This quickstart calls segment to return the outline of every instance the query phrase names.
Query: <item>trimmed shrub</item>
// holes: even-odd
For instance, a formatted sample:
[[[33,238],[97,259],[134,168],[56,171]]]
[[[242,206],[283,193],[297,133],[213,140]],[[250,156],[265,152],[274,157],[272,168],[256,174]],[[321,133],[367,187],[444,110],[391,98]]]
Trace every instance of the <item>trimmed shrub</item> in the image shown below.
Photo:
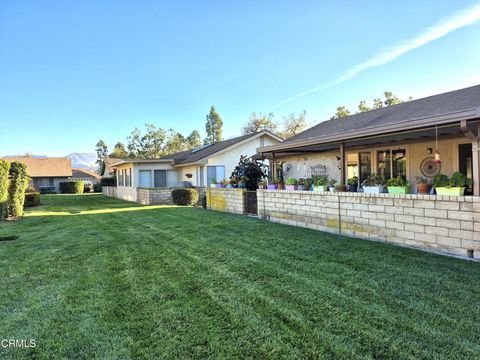
[[[26,165],[20,162],[12,162],[10,168],[9,174],[10,176],[9,193],[7,209],[8,213],[7,217],[14,218],[19,218],[23,216],[25,196],[25,191],[28,186],[29,180],[26,169]]]
[[[93,191],[97,193],[101,193],[102,191],[102,185],[99,183],[95,184],[93,184]]]
[[[197,190],[196,189],[188,188],[183,188],[179,189],[174,189],[172,192],[172,197],[174,204],[179,205],[183,205],[192,206],[197,204],[198,203],[199,195]]]
[[[7,214],[8,189],[9,185],[9,176],[10,162],[6,161],[7,160],[0,159],[0,221],[6,218]]]
[[[85,188],[84,181],[72,181],[70,182],[63,182],[59,183],[59,188],[61,193],[64,194],[82,194]]]
[[[40,193],[38,192],[28,192],[30,193],[25,193],[25,195],[24,208],[37,206],[40,205]]]
[[[91,192],[91,186],[89,184],[85,184],[84,187],[83,191],[84,193],[88,193]]]
[[[100,184],[102,185],[100,186],[115,186],[115,179],[112,177],[103,177],[105,178],[101,178]]]

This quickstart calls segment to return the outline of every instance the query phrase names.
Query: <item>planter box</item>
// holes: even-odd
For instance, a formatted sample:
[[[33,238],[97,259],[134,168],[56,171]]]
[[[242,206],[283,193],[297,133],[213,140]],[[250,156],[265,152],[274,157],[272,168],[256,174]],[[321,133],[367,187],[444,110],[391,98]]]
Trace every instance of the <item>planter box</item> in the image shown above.
[[[437,195],[460,196],[463,196],[465,191],[465,187],[438,187],[435,189]]]
[[[237,187],[240,188],[246,188],[246,183],[238,183]]]
[[[313,191],[316,192],[326,192],[328,190],[328,186],[326,185],[322,186],[313,186]]]
[[[393,194],[407,194],[407,187],[403,186],[389,186],[387,187],[388,193]]]
[[[305,191],[305,186],[303,185],[298,185],[298,190],[301,191]]]
[[[285,190],[297,190],[298,186],[296,185],[285,185]]]
[[[365,186],[363,187],[364,193],[372,193],[376,194],[383,193],[384,191],[384,186]]]
[[[429,192],[429,185],[427,184],[417,184],[416,186],[418,195],[419,194],[428,194]]]
[[[213,188],[217,188],[217,184],[210,184],[210,187]]]
[[[267,187],[268,190],[277,190],[278,188],[278,184],[268,184]]]

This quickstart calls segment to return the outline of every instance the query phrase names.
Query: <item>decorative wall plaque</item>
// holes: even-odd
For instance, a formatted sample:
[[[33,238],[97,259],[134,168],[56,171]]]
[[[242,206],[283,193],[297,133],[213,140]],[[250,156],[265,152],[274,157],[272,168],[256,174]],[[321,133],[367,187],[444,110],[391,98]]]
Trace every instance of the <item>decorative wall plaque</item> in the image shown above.
[[[420,170],[423,176],[431,178],[440,173],[441,169],[441,164],[436,162],[434,157],[428,157],[423,160],[422,161],[420,165]]]

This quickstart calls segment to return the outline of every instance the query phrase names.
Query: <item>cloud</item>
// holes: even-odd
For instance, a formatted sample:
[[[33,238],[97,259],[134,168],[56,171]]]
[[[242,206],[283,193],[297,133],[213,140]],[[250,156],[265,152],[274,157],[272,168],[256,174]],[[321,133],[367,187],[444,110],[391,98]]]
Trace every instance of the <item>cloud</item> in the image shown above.
[[[332,82],[324,84],[302,92],[283,100],[275,105],[275,108],[309,94],[327,89],[351,79],[355,77],[362,72],[368,69],[380,66],[388,63],[407,53],[424,45],[432,41],[439,39],[456,30],[474,23],[480,20],[480,2],[474,6],[463,10],[453,15],[443,19],[433,26],[426,28],[416,36],[410,39],[401,42],[391,47],[383,49],[377,54],[366,61],[358,64],[352,67]]]

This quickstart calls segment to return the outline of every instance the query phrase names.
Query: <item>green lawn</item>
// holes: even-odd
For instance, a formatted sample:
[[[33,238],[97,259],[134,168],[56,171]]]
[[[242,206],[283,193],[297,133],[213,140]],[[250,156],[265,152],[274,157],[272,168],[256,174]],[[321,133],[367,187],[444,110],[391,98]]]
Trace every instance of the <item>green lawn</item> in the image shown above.
[[[17,240],[0,242],[0,339],[35,339],[37,347],[28,349],[0,349],[0,358],[145,358],[365,358],[480,358],[480,264],[383,244],[353,239],[231,215],[193,208],[141,206],[97,195],[51,195],[42,197],[42,206],[30,210],[22,221],[0,224],[0,238],[18,236]]]

